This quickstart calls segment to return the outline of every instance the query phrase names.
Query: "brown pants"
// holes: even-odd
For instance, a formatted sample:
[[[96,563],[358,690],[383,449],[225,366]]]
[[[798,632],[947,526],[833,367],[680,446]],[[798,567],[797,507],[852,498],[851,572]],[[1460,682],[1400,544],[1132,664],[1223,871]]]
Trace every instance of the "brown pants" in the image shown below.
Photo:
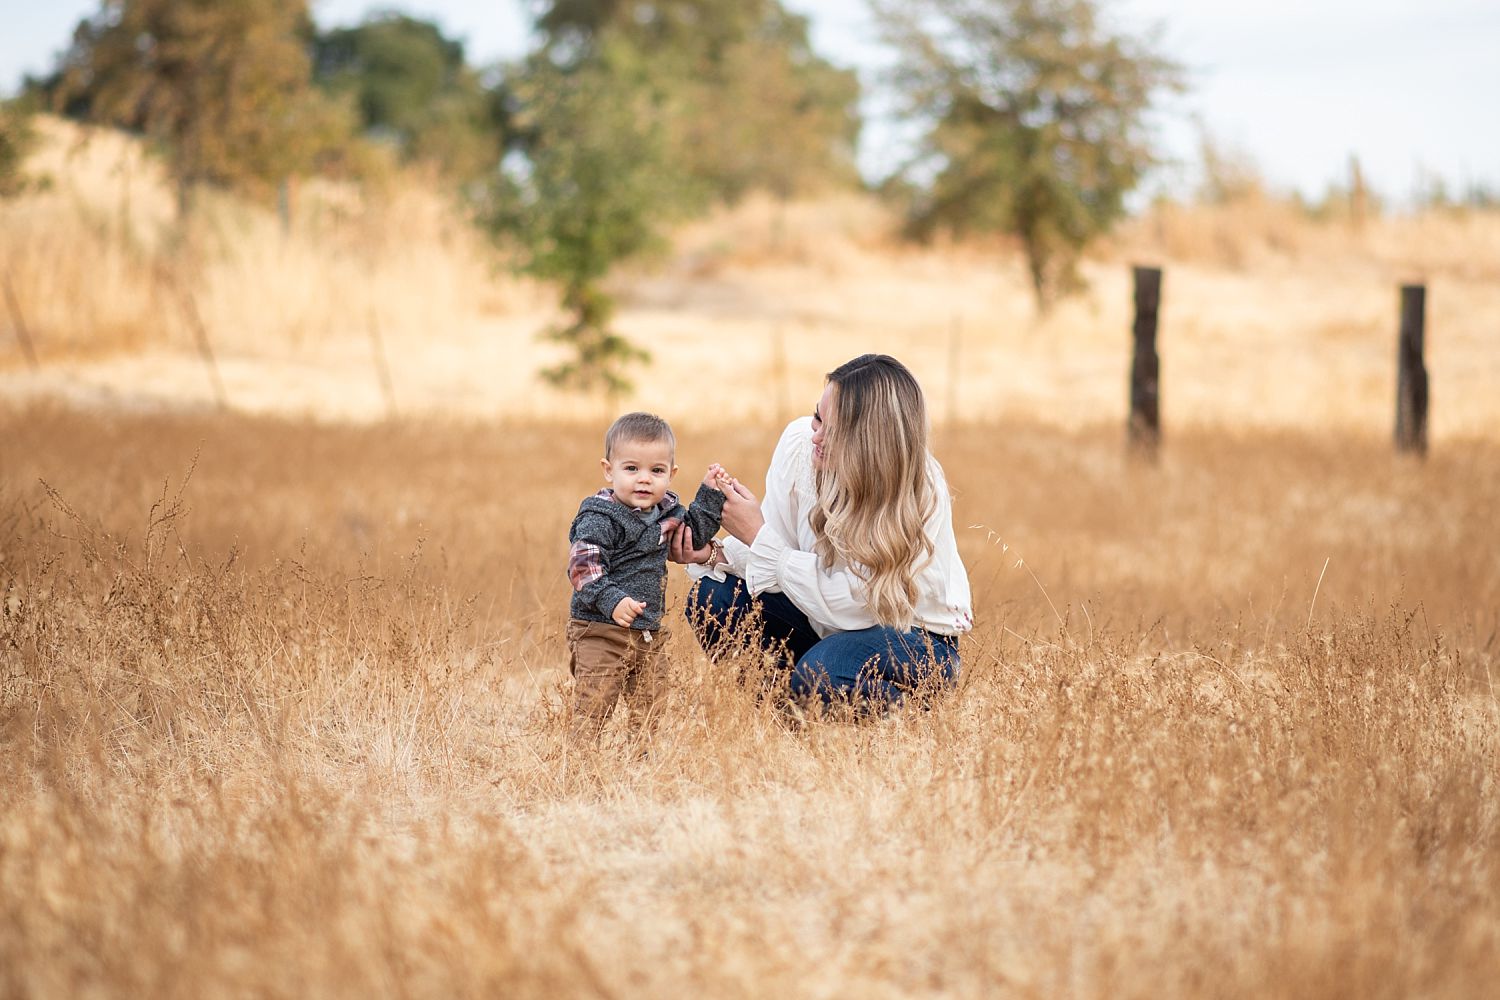
[[[649,643],[641,631],[610,624],[575,619],[569,621],[566,634],[570,652],[570,671],[575,680],[572,732],[576,736],[596,737],[614,709],[616,701],[623,696],[629,711],[629,725],[633,736],[654,728],[658,701],[666,687],[666,662],[663,652],[664,630],[653,631]]]

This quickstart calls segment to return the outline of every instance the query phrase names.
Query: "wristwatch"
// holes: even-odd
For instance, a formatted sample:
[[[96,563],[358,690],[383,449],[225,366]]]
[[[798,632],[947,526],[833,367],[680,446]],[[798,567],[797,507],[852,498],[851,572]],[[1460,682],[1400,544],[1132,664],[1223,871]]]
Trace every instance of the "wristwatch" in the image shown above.
[[[712,539],[709,544],[710,552],[705,565],[710,571],[721,563],[727,563],[727,559],[724,555],[724,546],[718,539]]]

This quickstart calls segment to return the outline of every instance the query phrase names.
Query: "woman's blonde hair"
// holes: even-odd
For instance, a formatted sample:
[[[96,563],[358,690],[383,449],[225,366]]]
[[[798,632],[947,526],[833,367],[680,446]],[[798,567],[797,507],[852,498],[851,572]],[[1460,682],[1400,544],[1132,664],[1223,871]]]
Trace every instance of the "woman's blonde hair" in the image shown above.
[[[866,584],[873,617],[882,625],[911,628],[917,596],[915,578],[933,555],[934,547],[923,526],[938,504],[928,465],[928,422],[923,396],[917,381],[900,362],[886,355],[866,354],[845,363],[826,376],[837,388],[823,446],[824,459],[816,474],[817,503],[809,518],[816,537],[816,553],[826,567],[840,556]]]

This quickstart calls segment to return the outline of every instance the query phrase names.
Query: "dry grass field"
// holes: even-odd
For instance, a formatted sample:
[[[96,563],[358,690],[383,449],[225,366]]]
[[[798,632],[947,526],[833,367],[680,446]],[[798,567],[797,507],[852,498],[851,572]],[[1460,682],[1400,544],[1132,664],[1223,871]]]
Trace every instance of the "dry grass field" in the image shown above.
[[[1006,248],[901,249],[869,202],[747,206],[679,233],[668,257],[621,279],[622,322],[656,354],[635,398],[677,424],[683,483],[717,460],[757,488],[783,418],[812,405],[824,370],[866,348],[902,355],[928,386],[977,609],[959,686],[926,707],[792,728],[757,693],[758,662],[707,662],[681,626],[668,639],[674,685],[661,728],[642,758],[617,719],[593,754],[566,745],[565,526],[595,482],[604,412],[535,386],[545,297],[512,279],[435,201],[410,188],[335,211],[343,192],[308,193],[290,234],[244,205],[211,206],[191,286],[217,346],[230,409],[217,411],[188,329],[156,275],[161,202],[145,165],[108,138],[51,148],[53,188],[0,206],[0,262],[28,309],[42,364],[31,372],[8,341],[0,350],[0,996],[19,996],[1381,996],[1486,997],[1500,978],[1500,348],[1500,220],[1482,217],[1387,218],[1360,234],[1244,207],[1144,218],[1087,264],[1094,292],[1037,319]],[[1166,446],[1157,465],[1127,462],[1122,441],[1129,260],[1156,258],[1168,266],[1163,338]],[[1396,457],[1389,444],[1397,281],[1429,281],[1434,447],[1425,462]],[[373,311],[390,360],[400,419],[385,420],[367,324]]]
[[[5,412],[0,440],[0,713],[0,993],[7,995],[547,995],[1484,996],[1500,975],[1500,709],[1495,695],[1500,568],[1493,549],[1500,448],[1479,444],[1411,464],[1376,443],[1276,435],[1183,435],[1156,469],[1125,464],[1118,435],[1006,423],[942,432],[978,613],[960,688],[929,709],[791,731],[737,679],[739,664],[708,664],[680,628],[670,640],[675,690],[660,734],[641,761],[613,727],[597,756],[567,753],[559,710],[565,691],[563,539],[572,507],[593,485],[594,432],[530,424],[333,427],[233,416],[107,414],[40,407]],[[684,434],[682,462],[759,469],[774,428]]]

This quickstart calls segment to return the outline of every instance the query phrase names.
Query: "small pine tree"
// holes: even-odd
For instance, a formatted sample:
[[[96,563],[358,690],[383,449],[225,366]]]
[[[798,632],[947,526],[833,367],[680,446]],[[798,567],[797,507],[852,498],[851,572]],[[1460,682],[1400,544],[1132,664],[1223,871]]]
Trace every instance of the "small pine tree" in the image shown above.
[[[661,244],[660,226],[696,205],[692,186],[667,156],[659,95],[640,83],[642,66],[632,48],[621,45],[578,67],[561,67],[539,54],[509,80],[515,138],[513,155],[508,156],[489,221],[498,238],[517,244],[528,273],[561,286],[561,305],[572,314],[570,321],[546,332],[547,338],[573,347],[573,359],[541,374],[556,385],[585,392],[602,389],[615,396],[630,389],[626,368],[650,357],[609,328],[614,304],[601,285],[613,266]]]

